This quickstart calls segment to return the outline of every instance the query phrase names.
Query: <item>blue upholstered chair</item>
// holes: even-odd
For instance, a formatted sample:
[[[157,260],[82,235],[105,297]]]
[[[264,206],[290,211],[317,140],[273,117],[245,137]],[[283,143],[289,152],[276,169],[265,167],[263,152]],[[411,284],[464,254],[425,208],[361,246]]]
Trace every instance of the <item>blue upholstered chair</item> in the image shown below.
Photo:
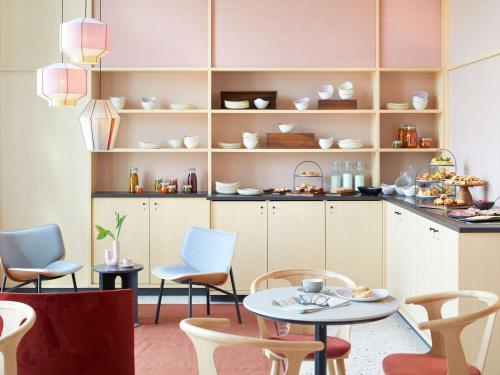
[[[181,264],[167,265],[158,267],[152,270],[153,274],[161,279],[160,290],[154,323],[158,322],[165,279],[183,284],[188,284],[189,305],[188,313],[190,319],[192,316],[192,285],[200,285],[205,287],[207,300],[207,314],[210,315],[210,288],[233,297],[239,323],[241,323],[241,318],[233,273],[231,268],[231,264],[237,237],[236,233],[221,232],[197,227],[190,227],[186,231],[181,249]],[[232,293],[219,288],[225,283],[229,276],[231,281]]]
[[[74,262],[64,260],[65,254],[65,250],[60,229],[56,224],[50,224],[44,226],[11,232],[0,232],[0,257],[2,269],[4,273],[1,291],[5,291],[7,277],[13,281],[22,283],[10,289],[11,291],[29,283],[34,283],[38,293],[41,293],[43,280],[49,280],[59,278],[67,275],[71,275],[75,292],[78,291],[76,282],[75,273],[82,268],[82,265]]]

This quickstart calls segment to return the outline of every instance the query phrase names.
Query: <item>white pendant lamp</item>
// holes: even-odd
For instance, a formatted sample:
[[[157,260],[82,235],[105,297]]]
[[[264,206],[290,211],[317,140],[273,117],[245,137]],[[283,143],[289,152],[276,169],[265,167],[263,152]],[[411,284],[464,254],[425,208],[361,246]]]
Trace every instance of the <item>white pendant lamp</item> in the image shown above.
[[[60,30],[60,47],[61,51],[70,56],[73,63],[84,64],[97,64],[103,56],[109,52],[109,40],[108,25],[105,24],[95,19],[86,17],[84,18],[77,18],[62,24]]]
[[[91,99],[80,116],[80,122],[86,146],[89,151],[104,151],[113,150],[120,122],[120,116],[109,100],[97,99]]]
[[[84,97],[87,93],[87,71],[75,65],[63,63],[55,63],[37,70],[37,94],[48,101],[50,106],[55,107],[75,107],[78,100]]]

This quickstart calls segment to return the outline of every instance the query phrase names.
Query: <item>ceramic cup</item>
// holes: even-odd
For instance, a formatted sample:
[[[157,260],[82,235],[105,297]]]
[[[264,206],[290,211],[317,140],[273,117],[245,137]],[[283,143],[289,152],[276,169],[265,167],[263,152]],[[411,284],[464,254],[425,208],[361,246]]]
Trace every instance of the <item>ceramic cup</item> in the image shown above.
[[[130,258],[123,258],[122,261],[122,265],[127,266],[131,266],[132,264],[132,259]]]
[[[324,285],[324,279],[315,278],[311,278],[309,279],[305,279],[301,281],[301,286],[304,292],[309,293],[318,293],[323,289]]]

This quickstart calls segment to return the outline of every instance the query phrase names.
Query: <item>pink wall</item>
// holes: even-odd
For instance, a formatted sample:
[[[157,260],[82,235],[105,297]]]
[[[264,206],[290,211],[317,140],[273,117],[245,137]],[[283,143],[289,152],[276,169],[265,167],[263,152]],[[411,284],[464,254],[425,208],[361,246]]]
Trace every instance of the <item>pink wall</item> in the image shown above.
[[[214,28],[213,39],[214,47],[213,66],[305,66],[367,67],[375,65],[375,0],[346,1],[342,0],[254,0],[250,1],[214,0],[213,18]]]
[[[208,66],[208,0],[143,0],[139,1],[105,0],[102,4],[102,20],[110,25],[111,43],[111,53],[103,58],[103,66],[133,67],[138,66],[168,66],[199,67]],[[99,1],[94,0],[94,17],[98,18]]]
[[[449,146],[456,154],[460,172],[477,175],[487,180],[489,184],[487,188],[472,188],[473,195],[479,199],[483,199],[485,192],[490,200],[500,195],[500,175],[499,171],[500,161],[500,113],[498,109],[500,98],[500,94],[498,90],[500,86],[500,56],[450,72],[449,80],[449,109]]]
[[[442,54],[441,37],[441,0],[381,0],[381,66],[394,67],[403,66],[418,67],[441,67]]]

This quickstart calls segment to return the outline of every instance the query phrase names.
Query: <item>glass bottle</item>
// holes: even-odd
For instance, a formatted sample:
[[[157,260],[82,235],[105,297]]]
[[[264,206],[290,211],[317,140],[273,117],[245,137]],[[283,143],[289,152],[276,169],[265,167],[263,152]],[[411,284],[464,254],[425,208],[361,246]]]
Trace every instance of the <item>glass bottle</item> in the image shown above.
[[[359,186],[365,186],[365,178],[362,161],[357,161],[356,164],[355,180],[354,184],[355,186],[355,190],[359,190]]]
[[[352,188],[353,186],[353,176],[351,172],[351,166],[349,161],[346,161],[345,163],[344,172],[342,176],[342,187],[345,188]]]
[[[342,177],[340,171],[340,162],[338,161],[334,161],[333,164],[333,168],[331,178],[331,190],[333,193],[334,189],[342,188]]]
[[[197,183],[196,168],[192,167],[188,169],[187,185],[191,185],[191,192],[193,193],[197,193]]]
[[[139,183],[138,174],[138,169],[133,167],[131,168],[129,168],[129,193],[135,193],[136,189],[136,187]]]

